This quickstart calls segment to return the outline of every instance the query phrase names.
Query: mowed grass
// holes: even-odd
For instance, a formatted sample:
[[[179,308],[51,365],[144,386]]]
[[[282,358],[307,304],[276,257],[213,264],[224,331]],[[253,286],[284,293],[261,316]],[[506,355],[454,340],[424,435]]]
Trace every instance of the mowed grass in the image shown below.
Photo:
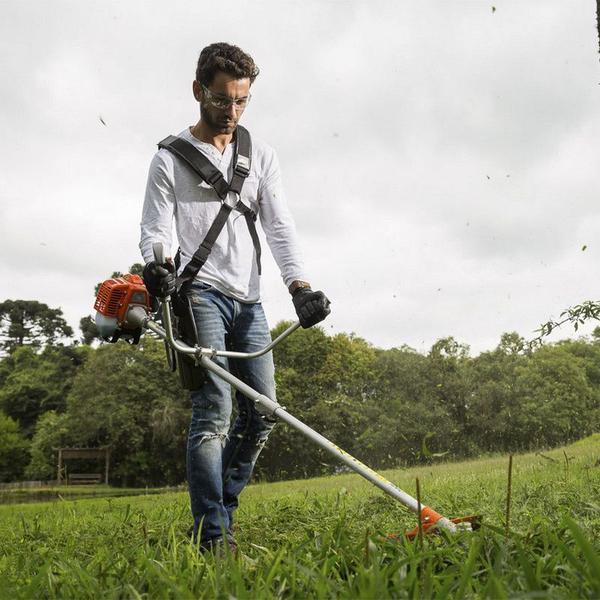
[[[493,457],[472,461],[385,472],[387,478],[414,495],[416,476],[421,481],[422,502],[450,517],[481,513],[484,525],[474,533],[426,536],[422,544],[388,536],[416,526],[416,517],[356,475],[249,486],[243,495],[236,530],[240,551],[237,556],[199,555],[185,533],[190,524],[187,494],[174,493],[126,498],[91,499],[0,507],[0,598],[452,598],[475,597],[506,598],[600,598],[600,433],[567,447],[536,454],[518,455],[514,458],[510,533],[506,536],[505,523],[508,457]]]

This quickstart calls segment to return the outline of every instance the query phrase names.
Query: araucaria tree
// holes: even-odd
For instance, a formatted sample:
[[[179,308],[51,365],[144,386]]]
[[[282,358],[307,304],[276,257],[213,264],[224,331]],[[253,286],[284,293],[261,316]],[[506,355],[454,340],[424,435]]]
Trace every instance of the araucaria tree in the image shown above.
[[[11,353],[18,347],[27,345],[39,348],[55,343],[62,338],[69,338],[73,335],[73,331],[63,317],[62,310],[49,308],[46,304],[33,300],[6,300],[0,303],[0,351]]]

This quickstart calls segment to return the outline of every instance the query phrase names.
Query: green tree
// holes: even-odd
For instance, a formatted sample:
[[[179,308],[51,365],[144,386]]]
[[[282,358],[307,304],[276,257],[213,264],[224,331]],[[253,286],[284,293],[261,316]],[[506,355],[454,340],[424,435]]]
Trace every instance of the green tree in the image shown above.
[[[21,477],[29,459],[29,444],[19,430],[18,424],[8,416],[0,411],[0,481],[5,482],[17,480]]]
[[[64,411],[66,404],[66,398],[76,373],[85,361],[90,349],[85,347],[67,346],[48,346],[40,353],[30,346],[24,346],[17,349],[0,363],[0,380],[2,384],[0,391],[0,409],[18,422],[24,434],[29,438],[33,435],[36,422],[40,415],[49,410]]]
[[[357,337],[345,334],[329,337],[318,326],[305,330],[299,330],[279,345],[274,352],[276,368],[277,399],[291,413],[351,453],[355,448],[357,440],[365,425],[363,414],[367,399],[373,394],[373,365],[376,353],[368,343]],[[282,424],[275,428],[257,464],[257,473],[275,479],[314,475],[339,468],[338,462],[300,434]],[[290,323],[280,323],[272,332],[273,337],[280,334]]]
[[[104,345],[92,351],[89,359],[77,375],[67,399],[68,435],[74,444],[91,447],[111,446],[112,481],[126,485],[149,485],[182,482],[185,477],[185,446],[190,413],[190,406],[176,376],[166,369],[163,343],[146,335],[139,347],[125,344]]]
[[[374,367],[377,354],[373,347],[363,339],[350,334],[338,334],[328,339],[328,352],[315,379],[319,392],[306,413],[307,420],[313,427],[350,453],[357,453],[359,449],[356,442],[367,426],[366,411],[369,401],[374,395],[377,375]],[[337,468],[338,462],[328,456],[320,460]]]
[[[287,408],[293,415],[305,421],[307,412],[321,393],[316,382],[316,377],[326,357],[329,347],[328,337],[319,326],[308,329],[299,329],[274,348],[275,375],[278,402]],[[272,479],[281,479],[314,474],[315,464],[319,464],[319,454],[315,447],[307,442],[303,436],[280,422],[274,429],[258,461],[255,474]],[[279,322],[271,332],[273,339],[281,334],[291,323],[287,322]]]
[[[473,390],[471,398],[472,411],[475,416],[471,424],[471,436],[479,448],[488,451],[510,451],[517,450],[521,443],[515,432],[515,420],[519,413],[520,393],[515,384],[519,368],[524,368],[530,359],[527,342],[515,332],[502,334],[498,347],[492,351],[482,353],[473,360]]]
[[[589,400],[588,404],[586,425],[587,431],[592,432],[600,431],[600,328],[596,328],[592,335],[591,343],[584,339],[572,340],[567,340],[557,343],[557,346],[567,352],[579,358],[579,362],[585,370],[587,380],[592,388],[592,396]]]
[[[79,327],[81,331],[82,335],[81,342],[86,345],[90,345],[96,340],[100,339],[99,333],[94,319],[91,315],[80,318]]]
[[[369,458],[370,463],[377,467],[390,467],[415,463],[421,459],[423,440],[433,432],[439,432],[442,410],[431,399],[428,393],[427,372],[428,361],[427,357],[406,346],[378,351],[374,371],[377,376],[375,393],[368,403],[364,420],[364,429],[357,441],[359,454]]]
[[[458,343],[452,336],[438,340],[433,346],[428,354],[427,377],[430,399],[436,408],[436,412],[440,411],[440,422],[437,428],[435,440],[440,446],[437,451],[451,451],[456,455],[468,455],[476,452],[477,448],[473,443],[471,432],[474,420],[476,416],[472,410],[472,371],[468,345]]]
[[[31,442],[30,460],[25,472],[25,476],[30,479],[50,480],[56,478],[57,460],[56,448],[68,446],[72,443],[70,442],[68,416],[64,413],[60,414],[52,410],[43,414],[36,423],[35,433]]]
[[[513,420],[513,429],[515,437],[523,448],[532,448],[556,445],[578,439],[592,432],[596,424],[590,417],[598,412],[598,395],[590,383],[587,375],[585,360],[575,356],[563,346],[556,346],[545,346],[536,351],[527,362],[516,370],[515,386],[519,401]]]
[[[55,344],[62,338],[70,338],[73,334],[71,327],[66,323],[61,309],[51,309],[45,304],[32,300],[6,300],[0,304],[0,350],[10,353],[19,347],[27,345],[36,348],[40,348],[50,344]]]

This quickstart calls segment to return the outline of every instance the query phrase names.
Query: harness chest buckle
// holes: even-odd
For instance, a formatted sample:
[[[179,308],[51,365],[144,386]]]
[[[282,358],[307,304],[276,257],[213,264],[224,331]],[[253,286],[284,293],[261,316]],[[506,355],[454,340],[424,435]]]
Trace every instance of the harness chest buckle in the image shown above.
[[[249,157],[239,154],[236,161],[235,165],[234,170],[237,174],[245,178],[249,175],[250,171],[250,166],[251,162]]]

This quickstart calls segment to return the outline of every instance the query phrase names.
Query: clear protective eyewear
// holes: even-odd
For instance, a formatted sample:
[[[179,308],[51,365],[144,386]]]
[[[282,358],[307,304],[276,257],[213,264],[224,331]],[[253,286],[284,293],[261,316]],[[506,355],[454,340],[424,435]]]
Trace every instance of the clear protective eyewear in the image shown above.
[[[215,93],[210,90],[205,86],[201,84],[203,90],[207,101],[210,104],[215,108],[222,110],[228,110],[233,105],[236,111],[240,111],[245,109],[250,100],[251,96],[250,93],[248,96],[237,98],[231,98],[231,97]]]

